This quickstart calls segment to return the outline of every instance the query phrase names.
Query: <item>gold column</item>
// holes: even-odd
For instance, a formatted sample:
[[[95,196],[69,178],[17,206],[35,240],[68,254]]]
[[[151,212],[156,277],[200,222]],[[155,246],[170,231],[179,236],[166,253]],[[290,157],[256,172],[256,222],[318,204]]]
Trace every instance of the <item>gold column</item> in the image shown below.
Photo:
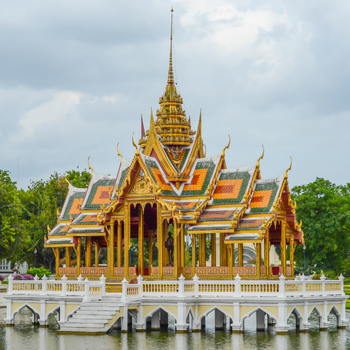
[[[98,267],[99,265],[99,242],[95,242],[95,267]]]
[[[261,243],[256,243],[256,276],[259,277],[261,276],[261,270],[260,272],[261,262]]]
[[[87,267],[91,267],[91,238],[92,237],[88,236],[86,238],[86,244],[85,242],[86,247],[85,254],[85,266]]]
[[[232,249],[232,267],[236,266],[235,265],[235,244],[233,244],[231,245]]]
[[[179,225],[176,220],[173,221],[174,229],[174,262],[174,274],[177,279],[178,275],[179,257],[178,253],[179,249],[178,244],[179,246]]]
[[[114,220],[111,220],[110,223],[110,227],[109,238],[107,254],[108,254],[107,260],[108,264],[108,272],[109,276],[113,276],[114,274],[114,264],[115,260],[114,245],[115,247],[114,240]]]
[[[167,250],[165,247],[164,243],[165,243],[168,237],[168,223],[165,219],[163,222],[163,244],[161,248],[163,251],[163,266],[167,266],[169,259],[168,255]]]
[[[149,263],[148,267],[149,271],[149,276],[151,273],[151,268],[153,264],[153,248],[152,250],[153,242],[153,232],[154,231],[150,230],[148,232],[148,240],[149,258]]]
[[[129,258],[130,238],[130,206],[131,205],[126,202],[124,206],[125,207],[124,218],[124,277],[127,277],[129,274]]]
[[[163,248],[164,244],[163,237],[164,225],[162,220],[161,211],[161,205],[157,203],[157,239],[158,259],[158,274],[161,279],[163,275]]]
[[[71,253],[71,249],[70,247],[66,247],[66,267],[70,267]]]
[[[59,274],[59,267],[60,263],[59,258],[59,247],[56,247],[54,251],[55,257],[55,269],[56,275],[58,278]]]
[[[192,240],[192,275],[194,276],[196,272],[196,235],[194,234],[193,233],[191,238]]]
[[[204,235],[203,234],[199,234],[199,266],[202,267],[206,265],[204,265],[203,248],[203,239]]]
[[[286,275],[286,234],[285,223],[286,222],[282,221],[281,226],[281,256],[282,272],[285,277]]]
[[[81,239],[79,236],[78,240],[77,251],[77,273],[78,277],[80,275],[81,259]]]
[[[117,267],[122,267],[122,222],[120,221],[118,221],[117,232]]]
[[[234,256],[233,252],[234,252],[233,250],[234,246],[230,244],[231,245],[227,245],[228,247],[228,261],[230,278],[232,279],[233,277],[233,259],[234,261],[233,254]]]
[[[139,274],[144,275],[144,232],[143,213],[143,208],[139,205],[138,216],[139,220],[138,225],[138,262]]]
[[[181,246],[181,265],[183,273],[184,273],[185,261],[185,233],[184,226],[185,225],[181,224],[180,236]]]
[[[220,266],[225,266],[225,254],[226,248],[224,244],[224,235],[223,233],[219,233],[220,237]]]
[[[215,233],[211,233],[211,266],[214,267],[216,266],[216,235]]]
[[[238,243],[238,265],[239,267],[243,267],[243,243]]]
[[[267,229],[266,235],[264,241],[264,263],[266,272],[266,276],[269,276],[270,274],[270,259],[269,254],[270,250],[269,243],[269,229]]]
[[[291,272],[291,276],[294,276],[294,239],[292,236],[290,239],[290,262]]]

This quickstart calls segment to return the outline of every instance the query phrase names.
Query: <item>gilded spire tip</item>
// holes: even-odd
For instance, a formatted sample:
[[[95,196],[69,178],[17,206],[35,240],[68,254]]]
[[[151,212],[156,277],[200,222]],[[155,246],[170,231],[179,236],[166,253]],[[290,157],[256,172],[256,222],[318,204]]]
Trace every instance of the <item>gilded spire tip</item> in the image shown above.
[[[172,7],[171,14],[171,25],[170,42],[170,50],[169,65],[168,78],[168,82],[167,80],[168,85],[173,85],[174,83],[173,65],[172,60],[172,51],[173,27],[173,9]]]

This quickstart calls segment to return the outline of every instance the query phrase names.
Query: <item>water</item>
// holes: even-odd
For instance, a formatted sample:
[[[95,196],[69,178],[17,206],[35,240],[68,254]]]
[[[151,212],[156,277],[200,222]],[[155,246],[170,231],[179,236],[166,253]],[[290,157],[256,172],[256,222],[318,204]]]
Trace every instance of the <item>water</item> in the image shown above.
[[[287,335],[276,335],[274,329],[264,332],[255,332],[255,317],[251,316],[246,322],[245,326],[246,332],[242,334],[232,334],[228,332],[214,332],[213,326],[213,317],[208,316],[206,328],[206,333],[175,334],[172,326],[167,333],[156,332],[123,334],[117,333],[108,335],[96,336],[57,335],[54,328],[45,329],[32,326],[29,320],[30,314],[24,312],[16,321],[17,325],[13,328],[5,327],[2,320],[0,326],[0,350],[30,350],[34,349],[43,350],[49,349],[62,350],[90,350],[125,349],[178,350],[236,349],[249,350],[255,349],[264,350],[276,349],[281,350],[287,349],[296,350],[318,349],[316,350],[334,349],[339,350],[350,349],[350,329],[337,330],[334,316],[330,318],[331,324],[328,331],[318,332],[317,317],[310,317],[312,327],[309,333],[297,333],[294,329],[294,321],[290,319],[291,329]],[[5,317],[5,309],[0,309],[0,321]],[[347,319],[350,320],[350,311],[347,311]]]

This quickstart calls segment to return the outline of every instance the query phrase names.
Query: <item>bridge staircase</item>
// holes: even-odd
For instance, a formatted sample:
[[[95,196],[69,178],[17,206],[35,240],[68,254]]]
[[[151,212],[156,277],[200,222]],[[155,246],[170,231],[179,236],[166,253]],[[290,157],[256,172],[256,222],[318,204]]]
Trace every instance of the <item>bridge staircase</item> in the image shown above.
[[[114,324],[122,316],[121,311],[122,303],[115,297],[104,297],[100,300],[96,300],[87,302],[83,302],[81,306],[70,316],[66,322],[60,322],[60,328],[57,333],[65,334],[69,333],[74,334],[105,334]]]

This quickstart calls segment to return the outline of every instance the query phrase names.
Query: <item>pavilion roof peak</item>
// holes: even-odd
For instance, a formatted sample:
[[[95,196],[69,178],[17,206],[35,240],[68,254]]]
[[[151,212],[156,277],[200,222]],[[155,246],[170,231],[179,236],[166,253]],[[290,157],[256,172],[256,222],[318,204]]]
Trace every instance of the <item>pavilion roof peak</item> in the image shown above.
[[[182,107],[183,101],[180,95],[177,91],[174,80],[173,61],[173,55],[172,51],[173,43],[173,9],[171,9],[171,22],[170,45],[169,65],[168,72],[167,84],[164,95],[159,99],[160,109],[156,111],[157,119],[155,123],[156,131],[160,138],[163,145],[179,147],[180,146],[188,146],[193,142],[190,136],[196,133],[191,131],[191,126],[190,121],[186,117],[186,113]]]

